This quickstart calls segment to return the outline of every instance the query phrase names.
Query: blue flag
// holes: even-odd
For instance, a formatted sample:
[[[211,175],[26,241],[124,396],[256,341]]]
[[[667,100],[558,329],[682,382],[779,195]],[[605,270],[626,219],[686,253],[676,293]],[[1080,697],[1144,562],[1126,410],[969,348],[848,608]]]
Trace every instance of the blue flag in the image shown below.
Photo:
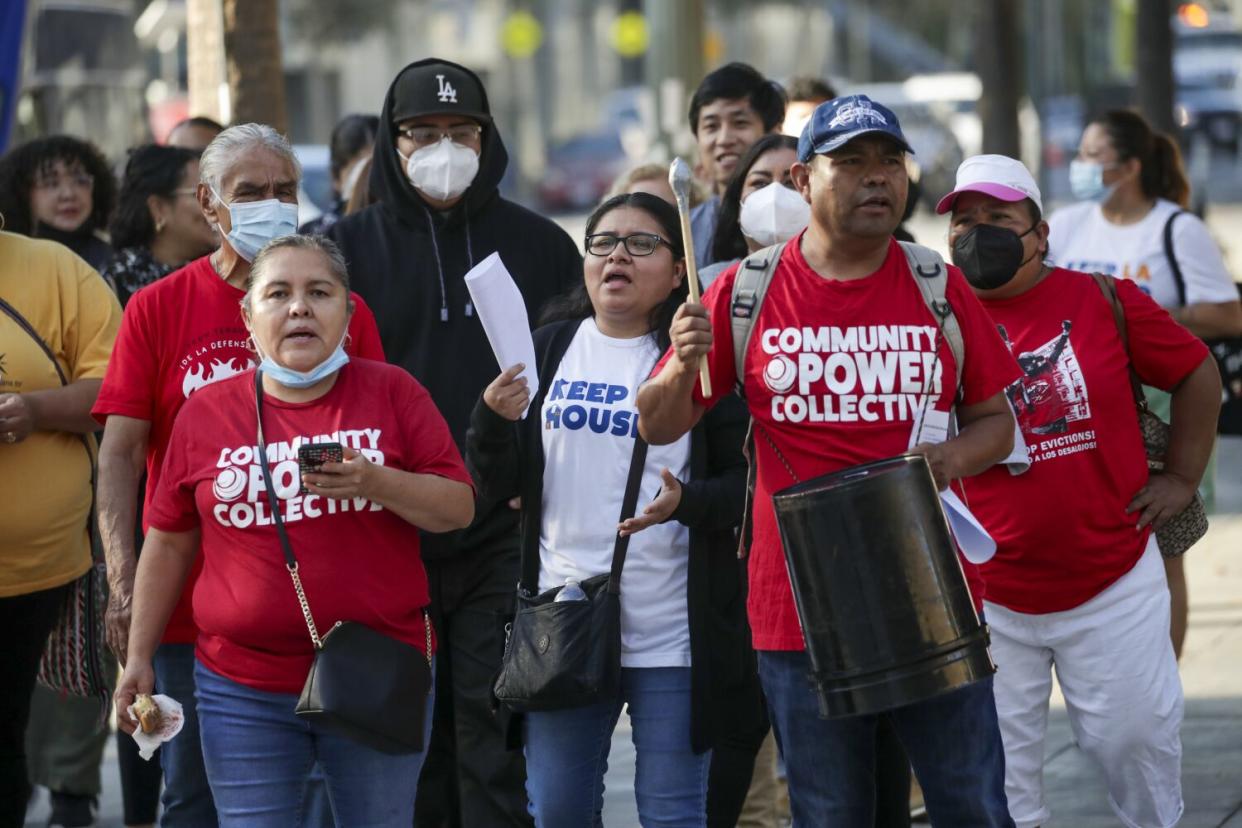
[[[0,154],[6,150],[20,88],[21,50],[27,0],[7,0],[0,4]]]

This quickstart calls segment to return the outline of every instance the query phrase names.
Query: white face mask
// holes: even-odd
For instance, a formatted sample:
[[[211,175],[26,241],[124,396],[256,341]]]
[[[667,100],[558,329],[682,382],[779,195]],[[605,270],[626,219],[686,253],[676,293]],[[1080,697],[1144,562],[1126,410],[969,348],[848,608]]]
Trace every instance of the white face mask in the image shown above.
[[[472,149],[454,143],[445,136],[437,143],[417,150],[407,157],[398,150],[398,154],[406,161],[406,174],[416,189],[437,201],[447,201],[458,197],[470,186],[477,174],[479,167],[479,155]]]
[[[349,169],[342,183],[340,195],[342,201],[348,202],[352,196],[363,170],[365,169],[369,170],[369,157],[360,159],[353,164]]]
[[[786,241],[791,238],[808,225],[810,217],[810,205],[794,190],[775,180],[770,184],[753,192],[742,202],[739,221],[743,234],[761,246],[766,247]]]

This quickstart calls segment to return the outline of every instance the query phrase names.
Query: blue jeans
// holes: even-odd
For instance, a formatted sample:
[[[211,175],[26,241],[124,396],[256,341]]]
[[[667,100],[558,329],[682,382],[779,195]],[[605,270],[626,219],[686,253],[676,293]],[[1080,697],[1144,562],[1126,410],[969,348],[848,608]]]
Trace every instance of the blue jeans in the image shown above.
[[[391,756],[318,728],[294,715],[297,695],[263,692],[235,682],[199,664],[195,664],[203,755],[223,828],[243,825],[247,828],[283,828],[307,823],[307,791],[317,766],[321,771],[335,824],[349,826],[412,826],[417,781],[426,752]],[[434,693],[428,693],[425,714],[429,726]]]
[[[827,720],[819,718],[817,697],[809,677],[811,664],[805,652],[759,651],[759,670],[776,737],[786,763],[794,828],[828,825],[844,828],[868,828],[874,824],[876,715],[868,715]],[[957,690],[883,714],[890,719],[919,779],[933,825],[957,828],[1012,828],[1004,787],[1004,756],[990,678]]]
[[[624,702],[628,705],[637,757],[635,787],[639,819],[643,828],[703,828],[706,823],[706,799],[710,751],[695,755],[690,737],[691,702],[690,668],[622,668],[620,700],[559,711],[528,713],[525,724],[525,750],[530,807],[538,828],[585,828],[602,825],[604,777],[613,732]]]
[[[161,821],[162,828],[206,828],[217,824],[217,813],[204,767],[195,699],[194,644],[162,644],[156,650],[153,661],[156,691],[177,700],[183,705],[184,725],[178,737],[163,744],[159,752],[160,761],[164,775],[163,810]]]

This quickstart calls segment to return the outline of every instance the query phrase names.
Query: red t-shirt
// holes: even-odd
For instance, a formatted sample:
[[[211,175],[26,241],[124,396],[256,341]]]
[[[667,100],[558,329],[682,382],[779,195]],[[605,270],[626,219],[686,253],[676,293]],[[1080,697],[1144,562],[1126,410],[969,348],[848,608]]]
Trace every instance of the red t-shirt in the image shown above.
[[[988,600],[1021,613],[1064,612],[1086,602],[1131,569],[1142,555],[1150,530],[1135,531],[1139,513],[1125,514],[1126,506],[1148,479],[1145,453],[1128,377],[1128,362],[1108,301],[1088,274],[1057,269],[1021,296],[983,302],[1022,367],[1024,375],[1007,389],[1032,460],[1031,469],[1015,477],[999,466],[965,483],[970,507],[999,545],[995,557],[983,566]],[[1132,281],[1118,278],[1116,285],[1126,319],[1131,359],[1143,383],[1164,389],[1175,387],[1209,355],[1205,345],[1176,322]]]
[[[420,529],[375,503],[360,499],[338,500],[300,493],[297,447],[305,442],[339,442],[364,454],[371,462],[410,472],[435,475],[472,484],[447,426],[425,389],[400,367],[357,358],[341,369],[337,382],[325,396],[308,403],[290,403],[264,396],[264,431],[272,477],[309,606],[322,636],[338,621],[356,621],[425,650],[422,609],[429,601],[427,580],[420,556]],[[196,654],[207,667],[244,685],[269,692],[300,693],[311,663],[313,648],[273,523],[257,455],[253,371],[218,384],[188,401],[177,419],[159,487],[148,517],[151,526],[174,533],[201,527],[202,571],[193,592],[194,620],[199,629]]]
[[[146,454],[147,485],[144,506],[150,508],[176,415],[189,396],[202,387],[246,370],[256,363],[254,354],[247,346],[248,335],[240,315],[241,290],[230,285],[216,273],[206,255],[137,292],[127,306],[100,392],[91,413],[102,423],[113,414],[149,421],[151,425]],[[385,359],[373,313],[355,293],[356,310],[348,327],[353,341],[346,349],[354,356],[381,360]],[[162,640],[167,643],[193,643],[196,633],[191,617],[189,597],[198,569],[197,564]],[[144,517],[143,532],[150,524]]]
[[[800,250],[801,235],[785,248],[756,320],[745,367],[744,393],[756,425],[757,477],[750,556],[748,610],[756,650],[800,650],[804,647],[770,495],[796,483],[759,428],[766,432],[801,481],[864,463],[905,453],[915,421],[926,393],[928,410],[948,411],[956,385],[957,367],[948,344],[939,337],[935,319],[914,282],[900,244],[892,240],[887,258],[876,272],[859,280],[827,280],[811,269]],[[999,393],[1019,371],[958,269],[949,266],[947,297],[962,330],[965,355],[962,403],[977,404]],[[714,397],[705,401],[696,382],[695,401],[710,406],[736,387],[730,313],[736,266],[719,276],[702,299],[709,311],[714,339],[709,361]],[[961,559],[976,604],[983,595],[976,567]]]

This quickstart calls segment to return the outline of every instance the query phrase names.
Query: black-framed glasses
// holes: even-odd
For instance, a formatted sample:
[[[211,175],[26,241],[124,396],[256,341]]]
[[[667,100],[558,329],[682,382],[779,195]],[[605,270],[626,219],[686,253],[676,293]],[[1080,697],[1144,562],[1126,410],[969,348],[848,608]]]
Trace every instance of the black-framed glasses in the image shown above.
[[[445,129],[429,126],[418,126],[398,128],[397,132],[401,136],[405,137],[421,148],[437,143],[445,137],[449,138],[455,144],[468,145],[479,139],[483,128],[477,124],[460,124]]]
[[[647,233],[634,233],[624,237],[609,233],[598,233],[587,236],[585,240],[587,252],[596,256],[606,256],[612,253],[618,244],[622,243],[629,254],[636,257],[652,255],[662,243],[672,249],[668,241],[655,234]]]

